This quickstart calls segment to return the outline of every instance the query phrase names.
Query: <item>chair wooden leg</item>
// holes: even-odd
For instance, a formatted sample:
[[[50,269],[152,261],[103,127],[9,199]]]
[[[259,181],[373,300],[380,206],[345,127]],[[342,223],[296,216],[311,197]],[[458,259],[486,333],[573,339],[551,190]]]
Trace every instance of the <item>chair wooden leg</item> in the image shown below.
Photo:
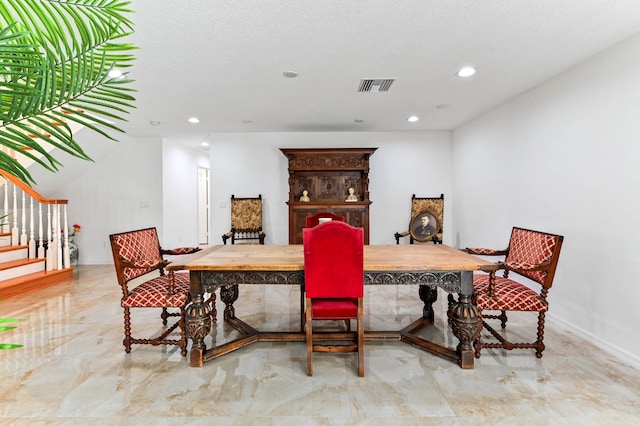
[[[305,290],[304,285],[301,285],[300,288],[300,331],[304,331],[305,329]]]
[[[309,299],[306,300],[305,319],[306,319],[305,324],[306,346],[307,356],[307,376],[313,376],[312,357],[313,348],[312,333],[312,314],[311,303]]]
[[[164,326],[166,326],[168,322],[168,317],[170,316],[168,312],[167,308],[163,307],[162,310],[161,316],[163,323]]]
[[[178,326],[180,330],[180,341],[179,345],[181,352],[181,356],[186,357],[187,353],[187,347],[186,324],[186,307],[184,306],[180,308],[180,317]]]
[[[215,291],[210,293],[210,297],[206,299],[205,305],[206,304],[209,308],[209,316],[212,322],[215,323],[217,322],[217,315],[216,300],[216,296]]]
[[[543,343],[544,333],[545,311],[539,311],[538,326],[537,334],[536,349],[536,358],[542,358],[542,353],[545,349],[545,345]]]
[[[364,377],[364,336],[362,322],[361,320],[357,320],[357,343],[358,349],[357,347],[358,355],[358,373],[359,377]]]
[[[127,306],[124,309],[124,329],[125,337],[123,341],[123,345],[125,346],[125,352],[130,354],[131,350],[131,329],[130,314],[130,310]]]
[[[364,317],[363,312],[363,301],[361,297],[358,302],[357,329],[357,341],[358,363],[358,373],[359,377],[364,377],[364,332],[363,321]]]
[[[451,313],[453,309],[455,302],[454,296],[452,294],[448,294],[447,299],[447,320],[450,324],[451,320]]]
[[[473,342],[475,359],[479,359],[481,356],[481,351],[483,347],[481,335],[483,330],[481,329],[477,339],[477,340]],[[478,310],[478,316],[482,323],[483,328],[484,328],[485,321],[482,318],[482,311]]]
[[[506,328],[506,323],[508,319],[506,313],[506,311],[502,310],[500,315],[496,318],[500,319],[501,323],[501,328],[504,329]]]

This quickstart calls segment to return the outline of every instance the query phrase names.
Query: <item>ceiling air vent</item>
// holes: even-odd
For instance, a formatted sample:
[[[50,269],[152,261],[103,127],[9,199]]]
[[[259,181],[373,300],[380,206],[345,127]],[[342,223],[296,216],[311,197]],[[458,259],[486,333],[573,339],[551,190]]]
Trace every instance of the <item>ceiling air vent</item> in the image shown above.
[[[385,92],[389,90],[391,86],[395,79],[362,79],[358,88],[358,92]]]

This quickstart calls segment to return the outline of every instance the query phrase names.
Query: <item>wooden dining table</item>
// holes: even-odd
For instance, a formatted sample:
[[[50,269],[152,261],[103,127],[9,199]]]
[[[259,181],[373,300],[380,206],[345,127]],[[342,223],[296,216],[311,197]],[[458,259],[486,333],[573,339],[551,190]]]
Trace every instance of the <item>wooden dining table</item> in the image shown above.
[[[402,341],[459,364],[463,369],[472,369],[474,365],[473,344],[483,327],[475,306],[472,302],[474,272],[496,270],[495,264],[452,247],[439,244],[415,244],[411,245],[364,245],[364,285],[419,285],[418,295],[424,304],[422,315],[403,329],[395,331],[365,330],[365,340],[397,340]],[[304,330],[274,331],[260,331],[237,317],[234,304],[238,299],[240,285],[289,285],[304,286],[304,258],[302,245],[263,245],[243,244],[212,246],[191,255],[186,256],[168,265],[168,271],[188,270],[190,274],[191,301],[186,310],[186,333],[192,344],[190,351],[190,366],[201,367],[206,362],[255,342],[305,341]],[[426,325],[434,324],[433,304],[436,300],[438,287],[458,298],[450,298],[449,323],[459,343],[455,348],[445,347],[417,336],[416,332]],[[221,301],[225,304],[223,320],[241,333],[241,337],[224,343],[207,348],[203,339],[211,332],[212,320],[216,316],[215,293],[219,289]],[[327,339],[344,338],[346,333],[328,334]],[[213,298],[205,298],[205,294],[213,294]]]

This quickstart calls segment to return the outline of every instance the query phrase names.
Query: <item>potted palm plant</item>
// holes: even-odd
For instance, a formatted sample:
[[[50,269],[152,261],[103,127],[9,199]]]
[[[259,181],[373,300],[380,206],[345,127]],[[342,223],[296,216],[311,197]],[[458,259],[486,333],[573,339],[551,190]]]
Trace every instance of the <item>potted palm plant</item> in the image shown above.
[[[134,46],[124,41],[133,31],[133,24],[129,17],[129,1],[113,0],[4,0],[0,3],[0,149],[0,169],[9,172],[29,184],[34,183],[27,169],[11,153],[18,152],[55,173],[60,164],[50,153],[52,146],[79,158],[90,159],[76,142],[69,123],[74,122],[112,139],[111,133],[122,130],[114,124],[133,108],[131,80],[110,74],[114,70],[125,70],[132,65]]]

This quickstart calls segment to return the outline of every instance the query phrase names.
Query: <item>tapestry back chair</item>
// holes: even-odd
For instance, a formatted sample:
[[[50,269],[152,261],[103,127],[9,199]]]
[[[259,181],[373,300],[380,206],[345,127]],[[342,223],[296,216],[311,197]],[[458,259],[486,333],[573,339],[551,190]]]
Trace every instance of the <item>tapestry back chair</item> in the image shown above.
[[[166,273],[164,268],[169,262],[164,259],[164,254],[173,256],[193,253],[201,249],[188,247],[166,250],[161,248],[155,227],[109,235],[118,282],[122,291],[121,305],[124,309],[124,329],[125,337],[123,341],[126,353],[130,353],[132,344],[175,345],[180,347],[182,356],[186,356],[185,308],[190,299],[188,273]],[[158,337],[147,339],[132,337],[130,308],[161,308],[161,318],[165,329]],[[181,337],[177,340],[167,338],[178,327]],[[167,328],[168,317],[179,317],[175,323]]]
[[[495,270],[489,274],[475,274],[473,281],[475,301],[484,327],[498,342],[494,343],[483,342],[481,337],[475,343],[475,355],[478,359],[482,348],[501,348],[506,350],[531,348],[536,350],[536,357],[540,358],[545,348],[543,341],[545,317],[548,307],[547,297],[553,281],[564,236],[514,227],[507,249],[497,250],[482,248],[467,248],[466,251],[472,254],[487,256],[504,256],[504,261],[498,262],[499,270],[503,270],[502,276],[496,276]],[[486,319],[500,319],[502,329],[506,329],[507,311],[521,311],[538,312],[536,341],[528,343],[513,343],[487,323]],[[540,286],[538,291],[510,278],[515,274],[530,281],[535,286]],[[500,314],[486,314],[485,311],[500,311]]]
[[[363,319],[364,271],[364,230],[340,221],[330,221],[311,228],[303,228],[305,288],[306,292],[305,323],[305,332],[307,348],[307,375],[313,375],[312,352],[328,352],[335,353],[358,352],[358,375],[364,377],[364,342]],[[341,321],[355,319],[357,324],[356,332],[330,333],[313,331],[313,320],[336,320]],[[324,344],[316,343],[314,339],[323,340]]]
[[[231,209],[231,227],[230,231],[222,235],[223,244],[227,244],[227,240],[230,239],[232,244],[238,243],[255,243],[264,244],[265,236],[262,223],[262,198],[260,193],[258,197],[250,198],[237,198],[233,195],[231,195],[230,205]]]
[[[409,243],[420,242],[430,242],[442,244],[443,232],[444,206],[444,193],[439,197],[417,197],[413,194],[411,200],[411,212],[408,230],[403,232],[396,232],[394,235],[397,244],[400,244],[400,239],[409,236]]]

